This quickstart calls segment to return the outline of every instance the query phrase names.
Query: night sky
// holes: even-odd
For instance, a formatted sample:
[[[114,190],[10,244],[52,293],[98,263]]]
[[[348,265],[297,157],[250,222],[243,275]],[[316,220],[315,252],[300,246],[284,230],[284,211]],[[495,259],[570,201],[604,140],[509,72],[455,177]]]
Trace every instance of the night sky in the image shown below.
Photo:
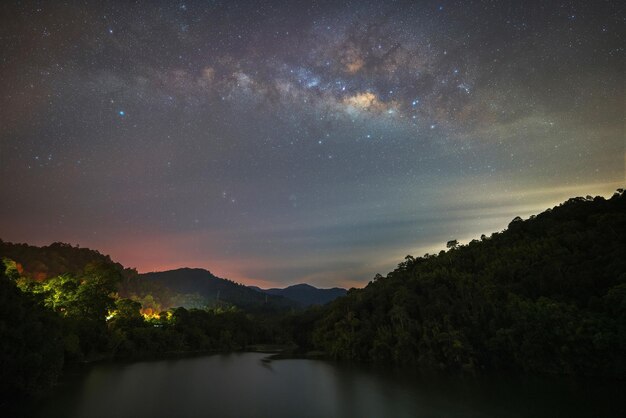
[[[527,217],[574,196],[609,195],[624,184],[624,10],[619,1],[545,2],[446,1],[384,2],[330,1],[242,2],[224,1],[2,2],[0,16],[0,239],[42,245],[58,241],[94,248],[141,272],[185,266],[207,268],[217,275],[248,284],[277,287],[304,281],[320,287],[365,285],[377,273],[387,273],[408,254],[417,256],[440,251],[451,238],[462,242],[503,229],[515,216]]]

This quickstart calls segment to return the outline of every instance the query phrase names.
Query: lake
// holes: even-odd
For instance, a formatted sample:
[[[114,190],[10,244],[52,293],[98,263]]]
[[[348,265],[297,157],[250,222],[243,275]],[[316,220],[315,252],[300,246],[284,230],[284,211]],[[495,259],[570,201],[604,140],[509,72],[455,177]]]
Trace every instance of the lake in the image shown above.
[[[181,359],[120,364],[99,364],[79,373],[69,374],[50,397],[15,414],[23,416],[71,418],[75,417],[104,418],[121,417],[138,418],[221,417],[324,417],[557,417],[624,416],[625,409],[619,398],[624,392],[624,384],[563,378],[494,376],[470,377],[410,373],[406,371],[382,369],[307,359],[268,360],[268,355],[259,353],[238,353]]]

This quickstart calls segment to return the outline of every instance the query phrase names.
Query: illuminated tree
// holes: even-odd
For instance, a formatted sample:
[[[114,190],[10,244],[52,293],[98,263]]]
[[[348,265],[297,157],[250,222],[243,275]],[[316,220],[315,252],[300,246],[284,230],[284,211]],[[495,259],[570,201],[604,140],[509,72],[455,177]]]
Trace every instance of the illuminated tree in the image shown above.
[[[40,305],[36,295],[22,292],[11,279],[6,277],[4,269],[0,268],[0,398],[9,399],[15,396],[30,395],[47,389],[55,383],[61,371],[64,362],[62,325],[59,317],[51,311]]]

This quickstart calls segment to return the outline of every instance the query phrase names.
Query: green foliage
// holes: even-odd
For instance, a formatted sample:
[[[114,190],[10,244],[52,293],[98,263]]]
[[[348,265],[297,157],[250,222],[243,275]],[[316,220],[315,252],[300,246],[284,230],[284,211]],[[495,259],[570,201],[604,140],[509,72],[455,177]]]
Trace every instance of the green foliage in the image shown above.
[[[144,324],[144,319],[140,312],[141,308],[141,303],[128,299],[119,299],[115,301],[115,308],[110,317],[109,327],[115,329],[120,329],[125,330],[133,328],[142,327]]]
[[[53,385],[60,374],[63,364],[63,339],[61,318],[41,305],[36,295],[22,292],[16,285],[13,280],[6,277],[4,270],[0,268],[0,399],[10,399],[26,395],[39,393],[48,389]],[[10,274],[11,264],[5,262]]]
[[[511,369],[539,372],[617,376],[626,377],[626,241],[626,197],[619,191],[610,199],[576,198],[526,221],[516,217],[505,231],[460,247],[456,241],[448,242],[449,251],[417,258],[409,257],[385,277],[378,275],[365,289],[349,291],[348,296],[332,303],[317,322],[312,335],[312,346],[340,359],[422,365],[450,370]]]
[[[14,261],[16,265],[21,271],[19,276],[37,280],[42,280],[64,274],[71,274],[75,276],[82,276],[89,265],[107,265],[122,272],[123,268],[120,264],[113,262],[109,256],[101,254],[97,251],[68,244],[57,242],[48,246],[40,247],[31,246],[26,244],[14,244],[0,240],[0,256]],[[130,274],[133,270],[125,270]]]
[[[2,260],[4,267],[4,274],[9,280],[16,281],[20,278],[19,268],[17,264],[14,260],[4,257]]]
[[[107,332],[106,319],[108,312],[116,305],[114,296],[117,284],[120,279],[119,271],[106,264],[92,263],[84,267],[81,277],[77,277],[69,273],[60,275],[40,282],[24,278],[18,279],[18,285],[21,290],[39,297],[43,306],[55,312],[64,319],[63,324],[65,346],[67,358],[73,360],[81,360],[87,357],[101,356],[107,349]]]
[[[528,371],[626,377],[626,199],[621,191],[609,199],[576,198],[528,220],[514,219],[506,231],[461,246],[455,241],[448,242],[449,251],[417,258],[409,256],[385,277],[377,275],[365,289],[353,289],[326,307],[315,307],[302,312],[289,311],[278,296],[271,304],[268,296],[213,276],[208,271],[183,269],[149,282],[95,251],[59,244],[40,248],[0,242],[0,254],[5,268],[0,268],[0,395],[9,396],[38,393],[54,384],[64,363],[108,357],[121,358],[141,358],[191,352],[240,350],[251,344],[295,343],[304,348],[321,350],[338,359],[428,366],[450,370],[511,369]],[[174,274],[187,277],[175,293],[164,285]],[[236,308],[222,297],[248,300],[247,312]],[[194,308],[175,308],[156,313],[175,303],[188,304]],[[197,288],[198,278],[205,280],[201,288]]]
[[[265,312],[269,311],[282,312],[296,307],[297,303],[280,296],[262,293],[245,286],[226,279],[217,277],[208,271],[203,269],[182,268],[177,270],[140,274],[126,274],[118,291],[121,296],[141,302],[144,309],[150,309],[154,312],[175,307],[183,306],[188,309],[192,308],[221,307],[235,305],[248,311]]]
[[[224,303],[211,309],[192,309],[178,308],[145,318],[141,315],[142,304],[133,300],[119,297],[116,292],[121,276],[121,270],[114,264],[90,263],[79,269],[80,274],[66,273],[40,281],[26,276],[19,277],[18,263],[4,257],[4,269],[0,269],[0,379],[1,394],[32,395],[44,390],[54,384],[64,363],[110,357],[119,358],[142,358],[185,353],[242,349],[249,344],[276,343],[278,334],[283,342],[287,338],[277,331],[278,321],[252,316]],[[150,311],[156,313],[157,303],[147,295],[142,302],[152,303]],[[4,273],[5,269],[12,275],[10,280]]]
[[[184,352],[228,351],[238,349],[242,349],[249,344],[274,342],[264,339],[263,327],[258,327],[252,318],[242,312],[235,309],[221,310],[208,310],[177,308],[160,314],[159,318],[139,321],[136,315],[140,306],[135,302],[126,300],[119,303],[120,308],[125,309],[125,314],[120,309],[110,322],[110,327],[114,332],[113,355],[122,358],[138,358],[172,354]],[[133,322],[128,321],[132,316]]]

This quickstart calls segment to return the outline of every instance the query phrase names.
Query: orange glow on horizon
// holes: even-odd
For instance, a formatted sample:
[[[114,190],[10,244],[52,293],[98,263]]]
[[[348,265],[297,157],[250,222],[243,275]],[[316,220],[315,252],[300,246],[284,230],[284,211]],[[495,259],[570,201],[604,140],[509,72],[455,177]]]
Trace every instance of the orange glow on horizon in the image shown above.
[[[174,239],[148,236],[142,239],[137,239],[120,243],[116,242],[111,246],[99,244],[84,243],[88,248],[98,248],[104,254],[110,255],[113,260],[129,268],[134,268],[140,273],[158,272],[186,268],[201,268],[209,271],[217,277],[227,279],[248,286],[256,286],[264,289],[271,288],[282,288],[292,285],[303,283],[307,283],[320,288],[342,287],[347,289],[353,287],[363,287],[374,274],[365,274],[362,281],[352,280],[345,277],[339,272],[335,280],[327,274],[317,274],[295,278],[289,281],[277,281],[262,277],[258,277],[250,272],[259,271],[274,266],[274,261],[256,258],[220,259],[215,258],[210,254],[219,252],[208,249],[205,256],[194,257],[186,247],[195,241],[192,236],[187,242],[182,236],[178,236]]]

